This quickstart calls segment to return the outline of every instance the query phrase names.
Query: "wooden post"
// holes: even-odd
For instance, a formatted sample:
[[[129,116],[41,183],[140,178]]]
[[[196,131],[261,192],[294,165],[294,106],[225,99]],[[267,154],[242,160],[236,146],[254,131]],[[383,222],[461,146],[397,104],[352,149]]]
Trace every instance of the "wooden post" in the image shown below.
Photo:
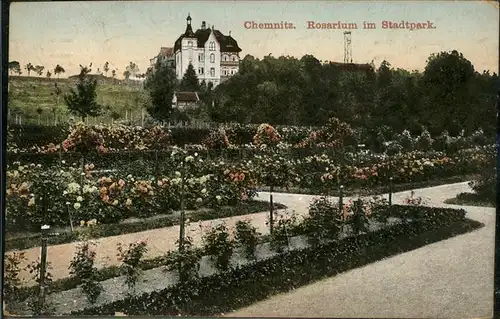
[[[46,263],[47,251],[47,232],[50,228],[50,225],[42,225],[41,228],[41,256],[40,271],[39,294],[39,304],[38,311],[37,315],[41,315],[44,307],[45,299],[45,292],[46,288],[45,283]]]
[[[273,214],[274,209],[273,198],[273,193],[274,187],[272,184],[270,187],[270,216],[269,220],[270,228],[270,234],[274,233],[273,232],[274,221]]]
[[[392,204],[392,200],[393,184],[393,177],[390,177],[389,182],[389,206],[393,205]]]
[[[184,158],[182,158],[181,171],[181,186],[180,203],[181,207],[180,224],[180,228],[179,247],[179,251],[182,252],[184,251],[184,247],[185,227],[185,216],[184,205],[185,207],[184,198],[184,191],[185,177]]]

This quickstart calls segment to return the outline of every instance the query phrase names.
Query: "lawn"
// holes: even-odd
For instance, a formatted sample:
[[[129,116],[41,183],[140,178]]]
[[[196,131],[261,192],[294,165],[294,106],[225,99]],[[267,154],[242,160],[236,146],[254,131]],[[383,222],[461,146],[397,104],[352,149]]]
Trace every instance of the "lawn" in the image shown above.
[[[64,78],[59,79],[55,78],[49,79],[44,77],[26,76],[9,76],[9,101],[9,109],[12,119],[14,119],[14,114],[21,112],[24,123],[38,123],[39,117],[37,109],[41,108],[40,123],[45,125],[54,124],[57,116],[57,122],[66,122],[70,116],[67,111],[67,107],[64,102],[63,95],[69,92],[71,88],[75,87],[75,80]],[[120,115],[120,119],[131,118],[137,120],[141,118],[140,103],[135,101],[141,98],[142,90],[140,85],[125,82],[121,80],[116,80],[109,78],[100,80],[97,89],[97,101],[103,105],[109,106],[109,113],[101,118],[95,118],[96,123],[100,121],[107,123],[111,123],[111,113],[115,112]],[[55,93],[55,86],[56,82],[61,91],[59,98]]]

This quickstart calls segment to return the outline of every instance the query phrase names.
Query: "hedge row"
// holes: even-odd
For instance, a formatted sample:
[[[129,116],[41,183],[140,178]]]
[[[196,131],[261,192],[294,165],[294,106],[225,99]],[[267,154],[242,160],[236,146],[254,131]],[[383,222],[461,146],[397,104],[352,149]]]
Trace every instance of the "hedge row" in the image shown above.
[[[145,219],[136,222],[109,224],[100,224],[93,226],[92,230],[89,234],[90,238],[94,239],[119,235],[161,228],[174,226],[179,224],[179,218],[171,215],[166,217]],[[195,222],[257,213],[269,210],[269,202],[253,200],[248,202],[242,202],[233,207],[223,207],[216,209],[209,209],[196,211],[188,213],[187,216],[191,222]],[[5,251],[26,249],[41,246],[41,235],[37,233],[26,236],[17,236],[5,239]],[[58,245],[78,241],[80,233],[77,228],[75,231],[67,231],[60,233],[56,236],[49,237],[48,242],[49,245]],[[288,207],[280,203],[274,203],[275,209],[284,209]]]
[[[195,279],[163,290],[137,296],[128,297],[123,300],[102,306],[88,308],[71,314],[74,315],[111,315],[118,311],[131,315],[164,315],[213,316],[246,306],[274,294],[287,291],[327,276],[331,276],[347,270],[367,264],[386,257],[410,250],[481,227],[481,223],[465,219],[465,211],[461,210],[421,207],[412,208],[395,205],[390,212],[416,218],[415,220],[389,227],[376,232],[364,234],[315,247],[287,252],[265,260],[199,279]],[[436,220],[438,215],[443,217]]]

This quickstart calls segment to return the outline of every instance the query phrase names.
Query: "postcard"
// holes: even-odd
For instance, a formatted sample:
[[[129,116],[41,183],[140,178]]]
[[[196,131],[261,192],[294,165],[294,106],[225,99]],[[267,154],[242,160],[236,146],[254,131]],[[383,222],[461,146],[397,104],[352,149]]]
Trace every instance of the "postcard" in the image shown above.
[[[3,308],[7,315],[219,316],[242,317],[344,317],[453,318],[492,317],[494,305],[495,226],[497,146],[500,100],[498,70],[499,27],[498,4],[493,1],[78,1],[70,2],[12,2],[9,8],[8,90],[5,185],[5,252]]]

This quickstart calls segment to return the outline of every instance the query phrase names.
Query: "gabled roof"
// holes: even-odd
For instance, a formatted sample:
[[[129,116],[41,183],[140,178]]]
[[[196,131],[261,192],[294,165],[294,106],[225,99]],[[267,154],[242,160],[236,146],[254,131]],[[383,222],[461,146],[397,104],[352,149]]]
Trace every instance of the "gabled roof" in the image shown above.
[[[218,30],[211,28],[199,29],[193,32],[190,24],[188,24],[184,33],[180,35],[178,39],[175,42],[174,49],[174,53],[181,49],[181,43],[183,38],[191,38],[196,39],[198,48],[203,48],[209,37],[211,32],[213,32],[215,37],[219,44],[222,52],[242,52],[241,47],[240,49],[236,40],[230,36],[227,36]]]
[[[174,94],[177,100],[177,102],[197,102],[200,100],[197,93],[195,92],[174,92]]]

